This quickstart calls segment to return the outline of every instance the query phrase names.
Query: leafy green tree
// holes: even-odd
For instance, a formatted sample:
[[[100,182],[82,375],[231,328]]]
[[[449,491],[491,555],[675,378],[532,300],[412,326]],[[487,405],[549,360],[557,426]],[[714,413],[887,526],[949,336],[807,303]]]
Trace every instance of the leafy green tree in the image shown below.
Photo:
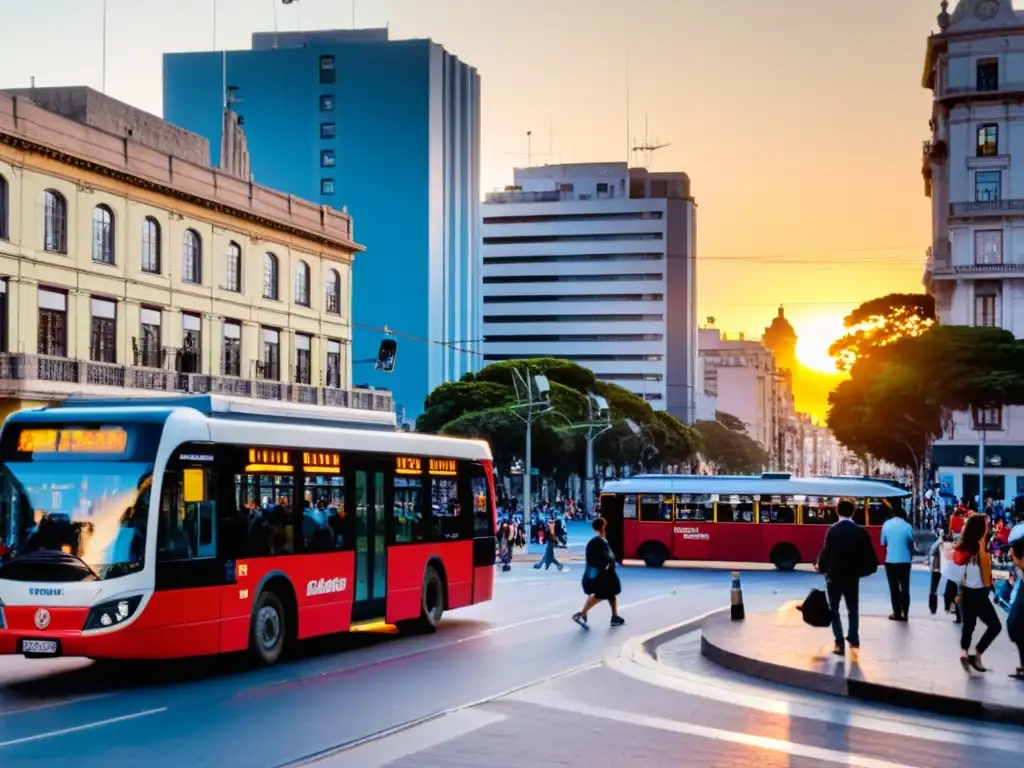
[[[921,335],[936,323],[934,298],[927,294],[908,294],[894,293],[864,302],[844,318],[844,325],[848,333],[830,346],[829,353],[836,358],[838,370],[849,371],[856,361],[866,359],[897,341]]]
[[[761,445],[746,434],[742,421],[736,417],[726,413],[716,413],[716,420],[705,420],[697,421],[696,426],[702,441],[702,454],[706,461],[715,465],[719,471],[731,474],[759,474],[769,462],[769,454]]]
[[[416,424],[417,431],[428,433],[437,433],[449,422],[465,414],[497,408],[513,401],[513,396],[508,387],[485,381],[470,380],[444,383],[435,389],[425,398],[424,411],[417,419]]]

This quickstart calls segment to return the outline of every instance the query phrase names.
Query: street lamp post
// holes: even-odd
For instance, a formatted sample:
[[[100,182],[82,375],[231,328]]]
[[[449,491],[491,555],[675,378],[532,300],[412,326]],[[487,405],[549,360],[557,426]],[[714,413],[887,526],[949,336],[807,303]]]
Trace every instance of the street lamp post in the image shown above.
[[[595,488],[594,465],[594,441],[602,434],[611,429],[610,411],[607,399],[592,393],[588,393],[588,417],[586,439],[586,485],[584,497],[587,512],[591,513],[593,508]]]
[[[550,385],[545,375],[531,375],[528,370],[525,377],[516,368],[512,372],[517,401],[511,412],[524,421],[526,428],[524,465],[523,472],[524,518],[525,537],[528,545],[531,533],[530,517],[531,513],[532,425],[537,417],[554,409],[550,401]]]

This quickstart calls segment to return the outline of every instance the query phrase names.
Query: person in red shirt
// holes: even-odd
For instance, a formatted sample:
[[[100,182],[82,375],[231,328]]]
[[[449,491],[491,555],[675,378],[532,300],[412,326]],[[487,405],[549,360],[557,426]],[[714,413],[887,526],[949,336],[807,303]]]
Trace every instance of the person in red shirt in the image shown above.
[[[949,519],[949,532],[955,536],[960,535],[963,529],[967,513],[967,511],[963,505],[959,505]]]

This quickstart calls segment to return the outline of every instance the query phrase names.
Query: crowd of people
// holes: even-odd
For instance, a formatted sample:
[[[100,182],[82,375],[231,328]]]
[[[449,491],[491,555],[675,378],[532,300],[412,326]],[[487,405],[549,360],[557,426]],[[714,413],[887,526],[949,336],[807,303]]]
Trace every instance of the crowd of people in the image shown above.
[[[968,673],[989,671],[982,658],[1004,626],[997,609],[1005,611],[1007,634],[1019,651],[1019,667],[1010,677],[1024,682],[1024,598],[1020,589],[1024,568],[1024,523],[1017,523],[1012,508],[988,503],[982,513],[974,512],[964,505],[955,505],[947,519],[936,519],[937,537],[927,556],[931,573],[929,608],[934,615],[938,611],[940,588],[944,608],[960,626],[961,665]],[[843,500],[839,506],[839,521],[829,529],[816,568],[826,576],[827,594],[835,643],[833,653],[843,657],[847,644],[855,651],[859,648],[859,580],[876,572],[879,564],[867,530],[853,522],[854,504]],[[911,564],[916,550],[914,532],[901,510],[883,525],[881,536],[892,607],[890,621],[909,621]],[[993,561],[1005,558],[1012,566],[1008,579],[994,579]],[[840,605],[846,603],[849,630],[844,637]],[[975,643],[975,632],[980,622],[985,629]]]

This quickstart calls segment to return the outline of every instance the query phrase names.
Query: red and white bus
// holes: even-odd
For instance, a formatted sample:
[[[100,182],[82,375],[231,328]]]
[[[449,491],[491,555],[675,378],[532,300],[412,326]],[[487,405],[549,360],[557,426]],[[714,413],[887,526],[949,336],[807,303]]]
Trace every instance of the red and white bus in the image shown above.
[[[608,539],[618,559],[642,559],[649,567],[659,567],[669,560],[769,562],[781,570],[791,570],[801,562],[812,562],[821,550],[828,525],[837,521],[837,501],[848,498],[856,503],[855,522],[865,525],[880,555],[880,527],[896,507],[902,507],[911,494],[906,489],[884,481],[855,478],[795,478],[782,472],[753,476],[642,475],[605,483],[600,501],[600,514],[608,520]]]
[[[187,396],[140,401],[77,401],[11,415],[0,434],[0,653],[45,657],[64,655],[114,659],[153,659],[249,650],[260,663],[273,664],[290,641],[347,630],[358,624],[383,621],[404,628],[432,631],[445,611],[489,600],[493,596],[495,512],[491,454],[487,443],[395,431],[394,415],[335,408],[277,404],[212,396]]]

